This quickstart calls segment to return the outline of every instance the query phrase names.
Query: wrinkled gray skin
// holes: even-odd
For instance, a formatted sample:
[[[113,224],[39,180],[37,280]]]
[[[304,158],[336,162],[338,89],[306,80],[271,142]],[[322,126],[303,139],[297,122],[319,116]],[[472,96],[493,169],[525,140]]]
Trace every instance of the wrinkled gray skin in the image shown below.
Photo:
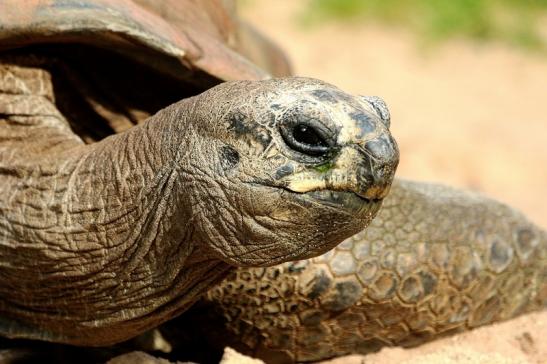
[[[140,125],[96,143],[86,144],[72,131],[64,116],[57,110],[49,71],[31,63],[4,62],[0,67],[0,277],[0,332],[7,337],[24,337],[84,345],[103,345],[127,339],[168,319],[188,308],[202,293],[225,276],[232,266],[264,266],[319,255],[368,225],[388,192],[398,160],[398,150],[388,130],[388,121],[374,104],[347,94],[324,82],[303,78],[227,83],[165,108]],[[301,143],[309,134],[294,139],[295,127],[303,125],[321,135],[323,145]]]

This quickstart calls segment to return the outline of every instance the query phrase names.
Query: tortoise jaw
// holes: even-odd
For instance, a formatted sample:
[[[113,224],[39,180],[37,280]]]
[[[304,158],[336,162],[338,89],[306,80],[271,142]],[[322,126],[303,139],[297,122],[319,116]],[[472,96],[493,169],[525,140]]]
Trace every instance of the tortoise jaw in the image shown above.
[[[380,203],[387,194],[389,190],[390,185],[384,186],[377,184],[371,184],[368,180],[348,177],[338,173],[339,178],[329,181],[325,176],[315,172],[311,172],[306,171],[283,179],[281,185],[283,189],[310,199],[336,207],[346,206],[352,209],[366,205]]]
[[[370,196],[350,190],[340,189],[321,188],[305,191],[296,191],[288,186],[278,185],[276,186],[269,186],[271,187],[280,189],[285,191],[307,203],[316,203],[351,213],[358,213],[362,211],[371,211],[380,206],[383,200],[383,197],[373,196],[375,197]]]
[[[366,202],[370,202],[381,201],[383,198],[370,198],[363,194],[358,193],[353,191],[337,190],[327,189],[321,189],[303,193],[306,195],[310,196],[319,200],[330,201],[342,201],[348,198],[356,198],[361,201]]]
[[[304,193],[303,195],[319,202],[325,204],[335,207],[344,207],[350,210],[359,210],[367,206],[373,205],[381,203],[382,199],[370,199],[351,191],[339,191],[327,189],[320,190],[316,190]]]
[[[262,181],[260,182],[254,181],[249,183],[252,185],[283,191],[306,203],[318,203],[333,208],[355,212],[374,209],[374,207],[381,205],[383,197],[371,197],[364,194],[348,190],[338,190],[326,188],[321,188],[305,191],[301,191],[295,190],[284,184],[273,184]]]

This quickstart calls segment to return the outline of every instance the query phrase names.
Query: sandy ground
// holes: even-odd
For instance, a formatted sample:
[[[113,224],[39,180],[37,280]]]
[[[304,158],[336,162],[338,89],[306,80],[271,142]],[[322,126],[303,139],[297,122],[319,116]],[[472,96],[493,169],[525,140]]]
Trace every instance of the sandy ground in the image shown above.
[[[242,15],[280,44],[290,55],[296,75],[316,77],[330,82],[349,92],[383,97],[388,103],[392,112],[392,130],[402,150],[398,177],[440,182],[459,187],[477,190],[520,209],[541,226],[547,228],[547,76],[547,58],[494,44],[480,45],[465,41],[452,41],[427,52],[419,48],[413,36],[399,29],[390,29],[368,24],[349,25],[328,24],[307,28],[300,26],[295,19],[305,1],[283,0],[270,1],[255,0],[240,8]],[[366,357],[356,356],[340,359],[334,363],[547,363],[547,311],[432,343],[412,350],[390,348]]]
[[[409,364],[540,364],[547,363],[547,339],[544,335],[547,331],[547,312],[529,314],[507,322],[477,329],[473,331],[440,340],[412,349],[386,348],[377,353],[365,356],[354,355],[325,362],[322,364],[384,364],[388,363]]]
[[[419,347],[410,349],[394,348],[385,348],[379,352],[365,356],[353,355],[326,361],[318,364],[387,364],[393,363],[404,364],[542,364],[547,363],[547,338],[544,334],[547,330],[547,313],[533,313],[506,322],[484,327],[462,334],[435,341]],[[241,355],[230,348],[226,348],[224,356],[220,364],[260,364],[264,362]],[[125,364],[122,362],[112,362],[111,364]],[[149,364],[161,364],[154,361]]]

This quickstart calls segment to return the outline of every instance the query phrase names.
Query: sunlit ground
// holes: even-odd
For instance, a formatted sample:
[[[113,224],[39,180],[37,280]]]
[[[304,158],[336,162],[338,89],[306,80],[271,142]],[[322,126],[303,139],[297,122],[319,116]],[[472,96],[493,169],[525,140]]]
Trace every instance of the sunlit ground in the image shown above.
[[[370,12],[359,10],[359,16],[351,17],[325,15],[319,3],[330,3],[326,0],[316,0],[312,8],[307,1],[281,0],[247,0],[239,7],[242,15],[278,42],[289,53],[296,74],[321,78],[353,93],[383,96],[392,110],[392,130],[400,145],[402,158],[398,173],[400,177],[439,182],[480,191],[519,208],[540,225],[547,227],[547,57],[541,49],[543,40],[547,39],[546,22],[530,22],[528,34],[535,41],[518,43],[513,36],[500,35],[498,25],[478,36],[461,30],[442,33],[432,43],[436,27],[429,28],[425,18],[422,25],[410,8],[396,10],[401,14],[386,16],[386,23],[379,14],[386,9],[377,0],[378,9]],[[537,0],[538,8],[523,10],[530,19],[541,19],[540,7],[546,2]],[[519,21],[516,10],[508,14],[499,8],[500,16]],[[480,1],[480,3],[515,3],[509,0]],[[427,8],[427,0],[408,1]]]

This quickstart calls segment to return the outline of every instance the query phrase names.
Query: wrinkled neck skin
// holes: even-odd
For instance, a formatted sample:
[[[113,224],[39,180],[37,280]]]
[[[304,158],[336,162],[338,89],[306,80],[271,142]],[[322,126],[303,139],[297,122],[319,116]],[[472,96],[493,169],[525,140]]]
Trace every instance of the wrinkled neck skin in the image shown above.
[[[195,189],[203,189],[209,182],[206,147],[200,138],[191,137],[196,131],[187,119],[192,115],[194,99],[188,99],[162,110],[143,124],[94,144],[84,145],[79,140],[64,141],[29,156],[28,160],[18,159],[11,179],[7,173],[7,188],[0,188],[0,197],[7,202],[0,224],[0,274],[10,282],[17,282],[17,286],[0,285],[0,327],[15,337],[20,330],[35,333],[37,339],[59,341],[75,344],[103,345],[129,338],[185,310],[209,287],[224,277],[231,268],[208,252],[201,236],[195,231],[193,217],[204,195]]]

